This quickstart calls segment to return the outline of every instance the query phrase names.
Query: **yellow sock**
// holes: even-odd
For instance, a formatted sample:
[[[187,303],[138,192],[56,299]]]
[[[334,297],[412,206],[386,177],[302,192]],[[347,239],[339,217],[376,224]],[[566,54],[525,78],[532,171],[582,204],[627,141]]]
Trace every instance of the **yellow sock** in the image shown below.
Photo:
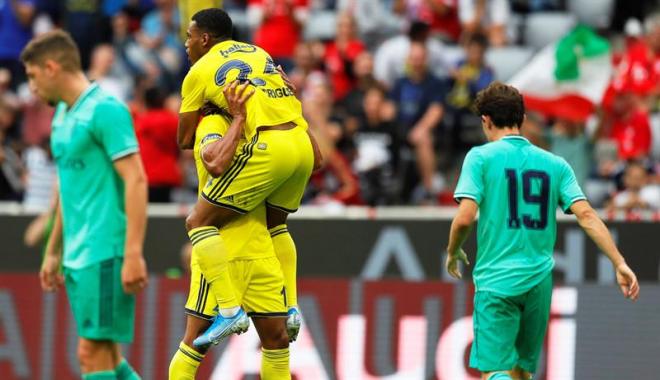
[[[202,273],[211,286],[212,291],[220,309],[234,308],[239,306],[235,298],[234,291],[230,277],[228,267],[228,259],[223,240],[219,234],[218,229],[214,227],[201,227],[190,230],[188,234],[193,246],[193,252],[197,257]]]
[[[264,380],[291,380],[291,375],[289,367],[289,348],[270,350],[262,348],[261,379]]]
[[[169,380],[194,380],[196,375],[197,370],[205,355],[196,351],[192,348],[181,342],[178,349],[170,362],[169,371]]]
[[[287,224],[281,224],[269,230],[276,255],[280,262],[283,274],[286,293],[287,303],[287,307],[297,306],[297,286],[296,282],[297,256],[296,246],[287,228]]]

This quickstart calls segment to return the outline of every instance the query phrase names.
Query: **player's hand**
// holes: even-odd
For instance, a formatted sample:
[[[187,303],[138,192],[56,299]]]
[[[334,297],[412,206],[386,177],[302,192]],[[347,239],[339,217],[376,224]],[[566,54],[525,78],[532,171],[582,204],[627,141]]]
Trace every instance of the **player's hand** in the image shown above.
[[[616,267],[616,278],[622,292],[625,297],[630,299],[634,301],[638,299],[640,288],[636,276],[626,263],[622,263]]]
[[[146,287],[148,281],[146,263],[141,254],[134,254],[130,255],[125,255],[121,273],[122,286],[125,292],[130,294],[134,294]]]
[[[467,256],[463,250],[460,249],[456,252],[452,253],[448,252],[446,263],[446,268],[449,274],[453,277],[459,279],[463,278],[458,264],[458,263],[462,262],[466,265],[470,264],[468,260]]]
[[[61,256],[56,254],[47,254],[44,257],[39,275],[41,286],[44,291],[56,291],[64,282],[64,278],[60,270],[61,266]]]
[[[247,118],[246,101],[254,94],[255,90],[253,87],[249,87],[250,83],[246,82],[239,85],[239,81],[233,81],[230,85],[225,88],[223,92],[228,106],[227,106],[229,114],[234,118],[241,117],[245,120]]]
[[[286,86],[295,93],[296,93],[297,88],[296,87],[280,65],[279,64],[276,68],[279,74],[282,78]]]

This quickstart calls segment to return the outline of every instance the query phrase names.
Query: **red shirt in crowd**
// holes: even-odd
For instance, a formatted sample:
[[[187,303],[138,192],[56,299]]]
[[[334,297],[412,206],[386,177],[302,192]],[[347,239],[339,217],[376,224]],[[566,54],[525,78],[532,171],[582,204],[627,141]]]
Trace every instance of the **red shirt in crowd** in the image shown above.
[[[617,143],[620,158],[625,160],[641,158],[646,156],[650,153],[652,139],[651,135],[651,131],[648,113],[641,109],[636,109],[626,118],[620,118],[613,121],[610,137],[614,139]]]
[[[265,50],[274,58],[288,58],[293,56],[294,50],[299,40],[301,29],[294,17],[294,13],[296,9],[306,9],[308,6],[308,0],[249,0],[248,5],[261,7],[263,11],[264,15],[262,22],[255,32],[254,37],[254,43]]]
[[[444,8],[444,13],[439,13],[439,11],[433,9],[431,5],[425,4],[420,8],[418,18],[428,23],[431,27],[431,31],[443,34],[455,42],[459,40],[461,32],[461,26],[458,14],[458,0],[431,0],[430,2],[436,3],[438,7]]]
[[[147,176],[149,186],[179,186],[181,182],[181,174],[178,162],[179,150],[176,141],[178,116],[171,111],[159,109],[152,109],[135,116],[135,129],[139,144],[140,152]]]
[[[365,50],[364,44],[358,40],[352,40],[347,45],[343,53],[334,41],[326,45],[324,60],[325,60],[326,69],[333,87],[335,101],[343,98],[348,94],[355,84],[354,79],[350,77],[347,70],[351,70],[352,65],[358,55]],[[349,63],[348,68],[346,63]]]

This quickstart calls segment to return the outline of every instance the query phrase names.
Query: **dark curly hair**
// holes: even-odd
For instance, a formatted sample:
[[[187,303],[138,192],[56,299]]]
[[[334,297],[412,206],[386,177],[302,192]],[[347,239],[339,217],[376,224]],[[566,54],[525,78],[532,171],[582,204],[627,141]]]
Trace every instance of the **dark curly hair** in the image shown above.
[[[500,82],[492,82],[489,86],[478,93],[474,105],[476,112],[481,116],[489,116],[493,123],[498,128],[512,127],[515,126],[520,128],[524,119],[525,110],[523,98],[517,89],[513,87]]]
[[[204,9],[196,13],[192,16],[192,20],[201,31],[207,33],[215,39],[222,40],[226,40],[232,38],[233,25],[232,21],[228,14],[224,10],[217,8],[207,8],[209,9]]]

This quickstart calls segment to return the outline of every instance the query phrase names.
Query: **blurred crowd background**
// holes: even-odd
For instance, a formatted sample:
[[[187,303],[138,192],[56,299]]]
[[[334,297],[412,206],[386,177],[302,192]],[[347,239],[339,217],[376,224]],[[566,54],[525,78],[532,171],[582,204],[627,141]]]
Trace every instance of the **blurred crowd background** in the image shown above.
[[[235,40],[254,42],[265,49],[284,68],[295,85],[306,116],[320,144],[327,163],[311,180],[304,202],[323,205],[453,205],[452,194],[464,155],[471,147],[485,142],[479,118],[470,111],[475,94],[494,80],[507,81],[526,66],[535,54],[571,31],[577,24],[587,25],[610,42],[613,74],[604,100],[585,122],[530,112],[522,131],[533,143],[568,159],[593,204],[634,217],[641,210],[660,210],[660,7],[656,1],[586,0],[225,0],[223,5],[235,22]],[[184,48],[185,30],[182,26],[183,0],[0,0],[0,200],[20,201],[30,212],[48,209],[57,177],[49,148],[50,121],[54,110],[31,95],[18,56],[31,37],[54,28],[69,30],[81,49],[84,68],[90,79],[126,103],[132,111],[149,182],[150,202],[188,203],[196,200],[196,176],[191,152],[177,149],[176,134],[180,84],[189,66]]]

